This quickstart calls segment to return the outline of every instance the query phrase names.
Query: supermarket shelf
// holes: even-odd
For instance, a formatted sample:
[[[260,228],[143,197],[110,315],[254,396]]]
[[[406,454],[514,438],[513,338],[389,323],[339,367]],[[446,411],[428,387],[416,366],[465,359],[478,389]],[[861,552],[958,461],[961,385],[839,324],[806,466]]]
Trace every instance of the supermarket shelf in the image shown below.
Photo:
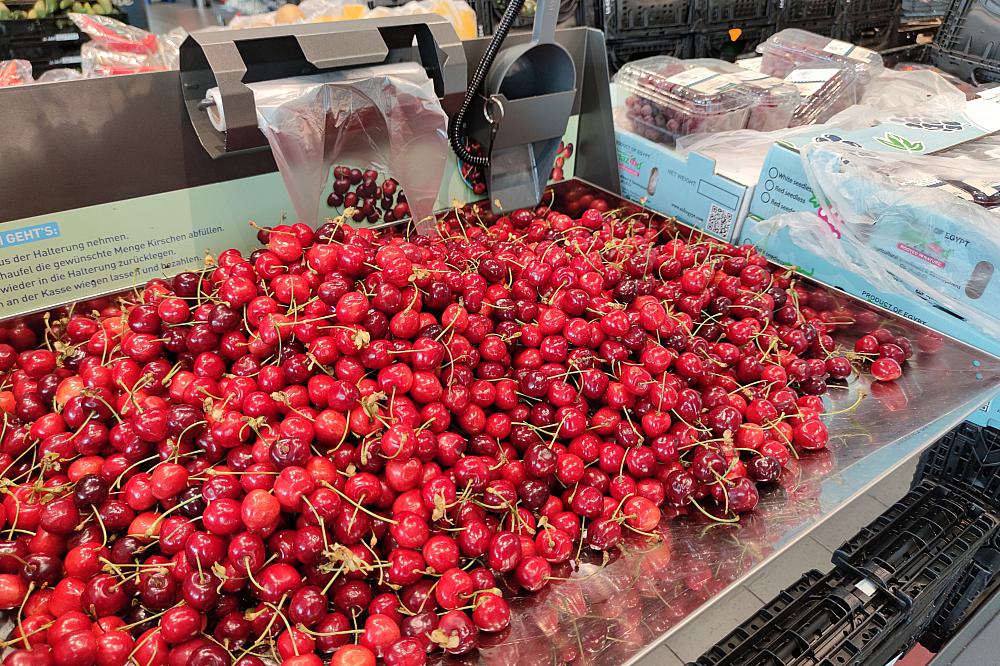
[[[557,572],[569,579],[555,584],[546,596],[516,600],[512,631],[481,650],[483,664],[562,663],[584,650],[590,663],[652,666],[694,659],[803,571],[830,562],[831,549],[907,492],[920,453],[990,398],[1000,384],[1000,361],[945,338],[938,353],[911,358],[907,374],[894,385],[872,387],[860,380],[833,394],[829,411],[846,411],[830,418],[831,445],[828,451],[803,456],[739,526],[711,524],[702,517],[680,516],[670,523],[665,543],[632,551],[607,564],[584,563],[574,572]],[[879,310],[891,325],[918,339],[923,328]],[[873,393],[854,409],[849,409],[863,391]],[[854,307],[866,307],[849,298]]]

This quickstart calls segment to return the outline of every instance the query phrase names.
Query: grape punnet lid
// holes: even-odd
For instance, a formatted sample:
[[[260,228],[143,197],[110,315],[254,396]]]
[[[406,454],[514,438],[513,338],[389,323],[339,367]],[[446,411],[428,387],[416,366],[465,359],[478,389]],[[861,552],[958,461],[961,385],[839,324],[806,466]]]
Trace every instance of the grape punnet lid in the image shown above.
[[[759,45],[756,50],[765,56],[772,55],[799,63],[816,63],[825,61],[836,64],[843,68],[855,69],[864,81],[873,78],[884,68],[882,58],[877,52],[849,43],[795,28],[790,28],[778,32]]]

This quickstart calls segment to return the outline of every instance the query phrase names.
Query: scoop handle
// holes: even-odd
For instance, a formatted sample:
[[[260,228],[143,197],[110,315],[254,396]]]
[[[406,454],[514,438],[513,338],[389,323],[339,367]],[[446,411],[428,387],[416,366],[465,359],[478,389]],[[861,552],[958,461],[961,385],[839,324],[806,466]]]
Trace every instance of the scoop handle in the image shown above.
[[[558,18],[560,7],[560,0],[538,0],[533,24],[532,41],[538,43],[550,43],[554,42],[554,33],[558,22]]]

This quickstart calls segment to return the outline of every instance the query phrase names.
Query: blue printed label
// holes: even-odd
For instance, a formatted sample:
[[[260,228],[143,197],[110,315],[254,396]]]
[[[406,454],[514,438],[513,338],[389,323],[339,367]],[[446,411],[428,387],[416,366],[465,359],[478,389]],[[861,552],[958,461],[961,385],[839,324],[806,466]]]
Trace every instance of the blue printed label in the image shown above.
[[[58,223],[54,222],[49,222],[41,224],[33,225],[19,229],[7,231],[0,233],[0,247],[9,247],[55,238],[60,236],[60,231]]]

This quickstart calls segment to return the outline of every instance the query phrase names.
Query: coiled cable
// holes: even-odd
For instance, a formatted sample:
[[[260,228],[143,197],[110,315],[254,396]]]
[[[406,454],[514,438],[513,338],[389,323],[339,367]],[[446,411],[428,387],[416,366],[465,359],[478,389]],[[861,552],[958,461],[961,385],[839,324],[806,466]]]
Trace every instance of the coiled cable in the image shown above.
[[[524,0],[510,0],[494,32],[492,39],[471,78],[461,106],[454,116],[449,120],[448,135],[451,148],[461,161],[469,165],[480,168],[486,168],[491,163],[487,155],[473,155],[466,147],[464,132],[465,117],[473,101],[484,81],[510,29],[523,8]]]

